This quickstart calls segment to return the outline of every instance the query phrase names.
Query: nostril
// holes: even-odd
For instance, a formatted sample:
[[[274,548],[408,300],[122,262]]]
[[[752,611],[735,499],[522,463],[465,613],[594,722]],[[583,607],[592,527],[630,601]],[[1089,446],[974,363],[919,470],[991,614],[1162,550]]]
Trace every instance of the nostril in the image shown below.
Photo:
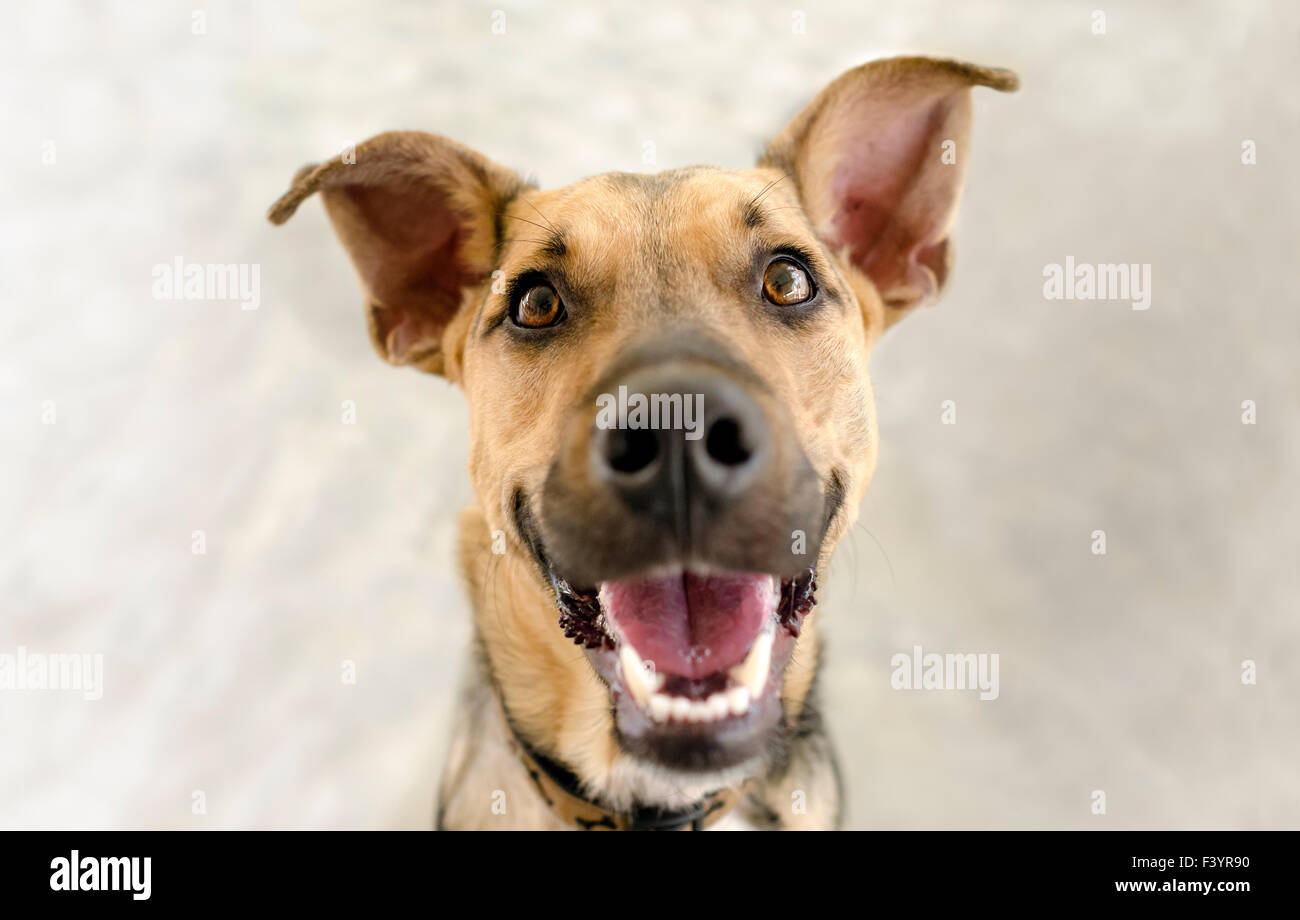
[[[753,452],[745,444],[741,427],[734,419],[724,417],[717,420],[711,425],[706,436],[706,451],[709,457],[718,464],[729,466],[738,466],[746,462]]]
[[[637,473],[652,465],[659,455],[659,442],[654,432],[648,429],[620,429],[609,430],[607,446],[607,461],[610,468],[619,473],[628,475]]]

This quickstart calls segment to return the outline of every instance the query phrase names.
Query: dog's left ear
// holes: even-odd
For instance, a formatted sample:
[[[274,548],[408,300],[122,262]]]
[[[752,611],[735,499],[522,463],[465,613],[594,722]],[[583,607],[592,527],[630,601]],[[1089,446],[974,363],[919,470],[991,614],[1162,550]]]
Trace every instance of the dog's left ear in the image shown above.
[[[482,282],[490,270],[504,206],[527,185],[517,175],[448,138],[408,130],[379,135],[356,147],[353,156],[339,156],[323,164],[300,169],[289,191],[272,205],[267,218],[276,225],[286,222],[306,198],[319,190],[333,225],[360,278],[366,297],[367,321],[373,345],[386,361],[456,378],[467,312],[460,309],[466,294]]]
[[[806,213],[819,237],[873,283],[884,304],[883,328],[889,326],[910,309],[936,296],[944,285],[952,261],[948,234],[955,218],[969,152],[971,87],[981,85],[1008,92],[1018,88],[1018,78],[1010,71],[922,57],[904,57],[871,62],[843,74],[815,98],[770,145],[759,164],[785,171],[795,182]]]

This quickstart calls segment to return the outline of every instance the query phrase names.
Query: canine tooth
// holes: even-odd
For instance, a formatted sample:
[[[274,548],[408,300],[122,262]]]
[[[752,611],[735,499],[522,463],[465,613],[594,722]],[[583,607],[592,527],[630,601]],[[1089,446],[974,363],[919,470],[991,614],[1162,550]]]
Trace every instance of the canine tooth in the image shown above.
[[[742,686],[732,688],[726,692],[726,697],[732,714],[737,715],[742,715],[748,710],[750,703],[750,693],[747,687]]]
[[[646,669],[645,664],[635,650],[625,643],[620,650],[620,659],[622,667],[624,684],[638,705],[645,707],[656,688]]]
[[[650,697],[649,706],[652,719],[656,722],[666,722],[670,716],[671,702],[668,696],[660,693],[655,693]]]
[[[728,672],[735,681],[747,690],[751,698],[759,696],[766,682],[771,661],[771,654],[775,630],[767,627],[755,640],[753,646],[743,661]]]

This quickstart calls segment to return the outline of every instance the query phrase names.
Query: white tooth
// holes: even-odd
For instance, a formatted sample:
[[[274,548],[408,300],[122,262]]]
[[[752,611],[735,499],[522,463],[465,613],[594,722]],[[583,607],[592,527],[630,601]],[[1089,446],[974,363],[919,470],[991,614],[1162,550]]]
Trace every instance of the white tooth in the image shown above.
[[[713,719],[721,719],[726,717],[730,711],[730,704],[725,693],[721,692],[716,692],[707,699],[706,704],[709,708],[710,714]]]
[[[640,657],[630,645],[624,644],[620,650],[620,659],[622,667],[624,685],[638,705],[645,707],[655,689],[645,667],[644,663]]]
[[[687,721],[691,710],[691,705],[690,701],[682,697],[673,697],[671,700],[670,714],[673,719],[680,721]]]
[[[747,687],[741,686],[732,688],[726,692],[727,701],[730,707],[730,710],[733,715],[742,715],[748,710],[750,703],[750,693]]]
[[[760,695],[765,684],[770,666],[775,630],[769,627],[756,638],[750,651],[741,663],[729,670],[729,674],[737,683],[746,688],[752,698]]]
[[[650,711],[652,718],[655,722],[666,722],[669,718],[671,706],[671,702],[668,696],[660,693],[655,693],[650,697],[649,704]]]

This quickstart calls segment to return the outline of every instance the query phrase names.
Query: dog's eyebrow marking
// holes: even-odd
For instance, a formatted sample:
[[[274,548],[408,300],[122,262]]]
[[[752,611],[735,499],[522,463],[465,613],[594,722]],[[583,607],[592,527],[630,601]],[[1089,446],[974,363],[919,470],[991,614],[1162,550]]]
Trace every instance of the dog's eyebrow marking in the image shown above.
[[[561,232],[557,230],[550,234],[541,249],[542,254],[559,259],[567,255],[568,251],[564,236]]]
[[[758,206],[762,199],[780,182],[790,178],[784,171],[782,175],[768,183],[761,191],[744,206],[743,216],[746,226],[752,229],[757,227],[763,222],[764,218],[762,211]]]
[[[541,254],[555,260],[564,258],[568,253],[568,248],[563,231],[559,229],[534,207],[535,211],[546,221],[546,225],[515,214],[504,214],[501,218],[520,221],[547,232],[541,238],[513,237],[500,239],[494,246],[493,275],[500,266],[501,254],[504,247],[514,242],[531,243],[538,246]],[[484,326],[483,314],[487,304],[491,298],[490,294],[480,302],[471,324],[471,334],[483,337],[496,328],[504,318],[504,312],[488,322]],[[519,199],[531,205],[526,199]]]
[[[558,259],[566,256],[568,251],[563,232],[551,226],[543,239],[530,241],[539,244],[541,253]],[[546,226],[517,215],[506,215],[511,219],[522,221],[545,231],[549,229]]]

